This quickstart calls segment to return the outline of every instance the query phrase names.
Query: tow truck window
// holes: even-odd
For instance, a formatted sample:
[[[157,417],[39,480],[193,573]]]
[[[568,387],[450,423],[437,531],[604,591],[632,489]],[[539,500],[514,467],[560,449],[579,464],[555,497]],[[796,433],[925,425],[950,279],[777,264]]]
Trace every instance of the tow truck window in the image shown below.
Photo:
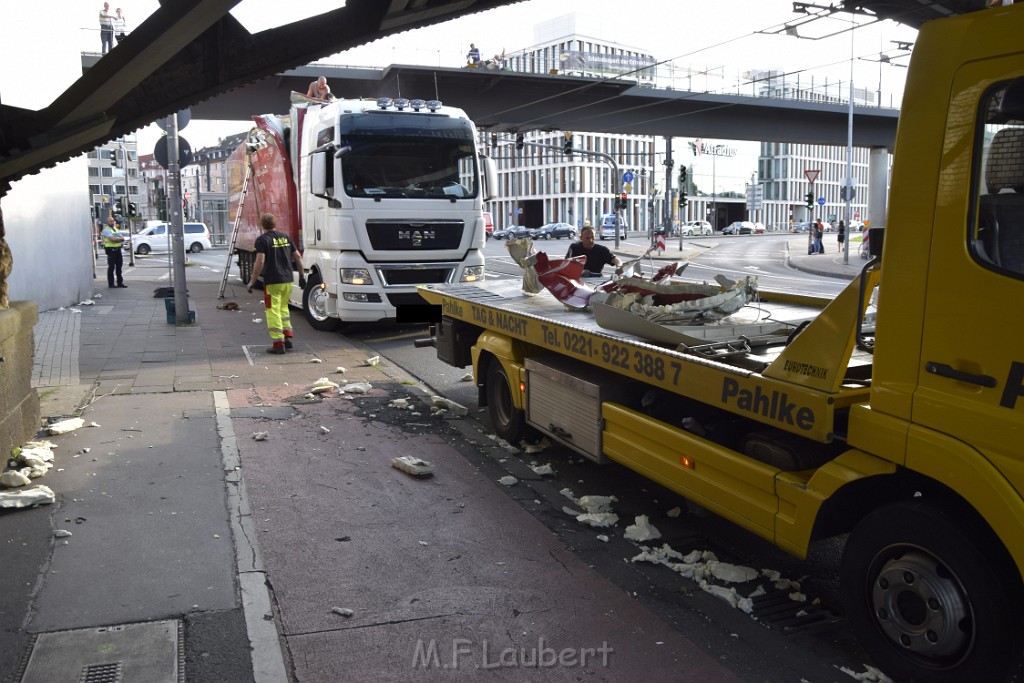
[[[989,90],[980,110],[982,118],[979,127],[978,154],[975,159],[974,187],[977,188],[973,212],[976,217],[971,242],[971,249],[977,260],[987,267],[1017,277],[1024,277],[1024,78]]]

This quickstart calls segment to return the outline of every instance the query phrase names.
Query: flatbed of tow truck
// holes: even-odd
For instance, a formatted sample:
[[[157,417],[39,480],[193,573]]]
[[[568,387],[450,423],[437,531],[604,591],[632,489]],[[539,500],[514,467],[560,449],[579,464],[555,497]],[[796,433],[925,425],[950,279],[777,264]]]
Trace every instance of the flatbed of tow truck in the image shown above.
[[[524,343],[520,357],[554,354],[664,390],[825,444],[833,440],[835,412],[867,398],[870,373],[870,354],[853,347],[853,330],[837,330],[834,322],[823,326],[831,329],[831,343],[812,334],[813,324],[832,308],[849,306],[857,293],[852,285],[833,302],[812,297],[766,294],[719,323],[684,328],[697,336],[701,330],[725,330],[724,334],[707,335],[706,342],[671,344],[600,326],[591,309],[570,309],[545,291],[535,294],[524,293],[518,281],[504,280],[462,285],[435,285],[420,287],[420,293],[429,303],[440,306],[443,317]],[[835,347],[820,355],[814,348],[818,342],[849,347],[838,367]],[[764,334],[772,325],[777,331]],[[806,354],[796,347],[808,347]]]

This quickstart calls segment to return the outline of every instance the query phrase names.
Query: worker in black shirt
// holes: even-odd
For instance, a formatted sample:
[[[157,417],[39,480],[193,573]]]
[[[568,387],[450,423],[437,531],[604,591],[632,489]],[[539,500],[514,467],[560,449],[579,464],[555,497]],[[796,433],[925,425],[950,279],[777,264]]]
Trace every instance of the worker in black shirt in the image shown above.
[[[601,244],[596,243],[594,227],[590,226],[588,221],[581,230],[580,240],[570,245],[566,258],[571,258],[581,256],[586,256],[582,277],[591,277],[600,276],[604,266],[609,264],[615,266],[617,275],[622,273],[621,262],[608,248]]]
[[[261,274],[264,282],[264,301],[267,325],[272,344],[266,351],[272,354],[283,354],[292,348],[293,333],[288,305],[293,281],[293,261],[299,272],[299,287],[304,290],[306,285],[301,254],[288,235],[276,230],[276,219],[273,214],[263,213],[260,219],[263,232],[255,241],[256,256],[252,277],[248,287],[250,294]]]

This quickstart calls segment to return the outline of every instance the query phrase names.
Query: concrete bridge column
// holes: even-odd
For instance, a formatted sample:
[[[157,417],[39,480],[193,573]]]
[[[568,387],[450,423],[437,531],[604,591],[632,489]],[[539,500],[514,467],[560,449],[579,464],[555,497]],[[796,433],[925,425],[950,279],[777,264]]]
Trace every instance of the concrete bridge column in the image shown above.
[[[871,228],[885,227],[886,219],[888,192],[889,164],[889,148],[872,148],[870,151],[868,173],[868,217]]]

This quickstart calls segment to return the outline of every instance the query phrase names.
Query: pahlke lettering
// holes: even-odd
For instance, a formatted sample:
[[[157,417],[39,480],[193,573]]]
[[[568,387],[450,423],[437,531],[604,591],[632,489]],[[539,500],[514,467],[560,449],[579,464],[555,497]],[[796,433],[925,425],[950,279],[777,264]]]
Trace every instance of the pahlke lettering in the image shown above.
[[[737,409],[804,430],[813,428],[815,421],[813,410],[808,407],[798,407],[796,403],[790,401],[787,393],[773,390],[769,393],[765,392],[757,385],[753,390],[741,388],[739,382],[732,378],[724,378],[721,402],[725,405],[732,404]]]

